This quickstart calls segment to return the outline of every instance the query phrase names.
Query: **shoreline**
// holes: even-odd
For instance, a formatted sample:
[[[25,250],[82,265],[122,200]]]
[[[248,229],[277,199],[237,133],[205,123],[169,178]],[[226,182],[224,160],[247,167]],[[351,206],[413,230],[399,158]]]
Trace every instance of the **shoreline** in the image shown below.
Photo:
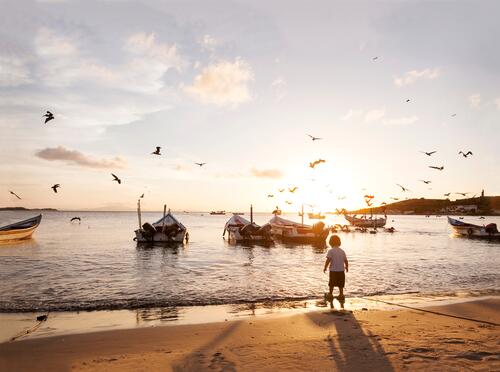
[[[221,322],[138,328],[64,335],[42,338],[35,338],[0,344],[0,370],[45,370],[106,371],[151,370],[155,371],[212,370],[226,371],[283,370],[322,370],[389,371],[430,369],[487,371],[500,369],[499,327],[456,317],[466,317],[499,323],[500,296],[488,299],[466,298],[450,304],[436,304],[425,308],[426,312],[407,309],[349,310],[342,311],[327,309],[297,313],[284,316],[243,317]]]
[[[323,310],[329,306],[322,298],[302,300],[290,300],[197,306],[175,306],[129,309],[82,311],[26,312],[18,312],[0,313],[0,322],[5,325],[0,330],[0,343],[20,340],[97,332],[154,327],[205,324],[229,321],[253,317],[262,318],[270,318],[283,317]],[[348,297],[346,301],[345,308],[350,311],[377,310],[396,310],[408,307],[422,308],[432,306],[438,306],[496,298],[500,298],[498,294],[487,294],[481,293],[476,296],[471,292],[457,292],[453,293],[429,294],[409,294]],[[48,315],[47,321],[40,321],[36,320],[39,315]],[[338,309],[339,305],[337,300],[333,302]]]

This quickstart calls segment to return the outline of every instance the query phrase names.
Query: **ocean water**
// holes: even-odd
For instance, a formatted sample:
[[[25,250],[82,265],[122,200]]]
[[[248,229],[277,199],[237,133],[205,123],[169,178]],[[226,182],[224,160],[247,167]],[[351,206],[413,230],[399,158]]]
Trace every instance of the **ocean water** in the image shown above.
[[[322,271],[327,248],[308,245],[289,245],[277,243],[270,247],[230,245],[221,238],[225,222],[230,216],[211,216],[207,213],[175,213],[179,220],[185,224],[190,234],[189,244],[177,247],[140,247],[132,240],[138,224],[136,212],[46,212],[32,240],[20,243],[0,245],[0,312],[52,311],[120,309],[311,299],[320,297],[327,289],[327,276]],[[389,216],[388,225],[397,228],[396,233],[338,233],[350,262],[350,271],[347,275],[346,294],[352,296],[399,294],[447,294],[465,291],[480,294],[498,294],[500,282],[500,244],[496,243],[452,237],[445,217],[403,216]],[[33,216],[34,212],[10,212],[0,212],[0,225]],[[500,226],[500,217],[487,217],[485,221],[471,216],[464,220],[475,223],[494,222]],[[143,221],[153,222],[162,215],[158,213],[143,213]],[[326,224],[345,223],[342,216],[327,216]],[[255,214],[256,223],[265,223],[272,216],[268,214]],[[68,222],[75,214],[82,218],[81,224]],[[284,217],[299,220],[294,214]]]

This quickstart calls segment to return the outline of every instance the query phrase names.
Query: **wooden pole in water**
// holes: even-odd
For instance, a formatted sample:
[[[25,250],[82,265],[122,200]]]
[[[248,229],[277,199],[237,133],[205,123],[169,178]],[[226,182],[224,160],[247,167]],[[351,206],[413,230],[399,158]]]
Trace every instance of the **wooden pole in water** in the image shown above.
[[[250,208],[250,219],[251,219],[250,221],[252,225],[253,223],[253,205],[251,205]]]
[[[304,204],[302,204],[301,215],[301,224],[304,225]]]
[[[138,210],[137,208],[138,213],[138,217],[139,229],[141,229],[142,228],[141,215],[140,203],[140,199],[138,199]]]
[[[166,205],[165,203],[163,212],[162,227],[162,234],[164,231],[165,227],[165,223],[166,209]]]

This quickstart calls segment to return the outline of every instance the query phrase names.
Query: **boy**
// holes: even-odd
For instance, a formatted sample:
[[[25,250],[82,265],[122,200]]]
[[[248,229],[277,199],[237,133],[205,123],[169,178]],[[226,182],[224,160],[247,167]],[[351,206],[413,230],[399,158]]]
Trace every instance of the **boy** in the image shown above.
[[[328,266],[330,266],[329,271],[329,293],[327,299],[329,301],[333,300],[333,294],[332,294],[334,287],[339,287],[339,300],[342,304],[344,300],[343,290],[345,285],[345,278],[344,267],[346,272],[348,272],[348,261],[345,252],[340,247],[341,241],[338,235],[332,235],[330,238],[329,243],[331,247],[327,253],[323,272],[326,272]]]

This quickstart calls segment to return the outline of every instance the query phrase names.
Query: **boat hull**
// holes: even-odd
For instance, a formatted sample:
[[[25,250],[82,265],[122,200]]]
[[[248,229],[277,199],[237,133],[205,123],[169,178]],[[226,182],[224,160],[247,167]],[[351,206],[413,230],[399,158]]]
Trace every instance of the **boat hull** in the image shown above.
[[[187,231],[182,231],[173,236],[170,236],[164,233],[160,232],[156,232],[152,236],[145,234],[143,230],[135,230],[136,240],[138,242],[145,243],[164,242],[183,243],[186,239],[186,235]]]
[[[453,231],[456,236],[469,238],[476,239],[500,240],[500,233],[496,232],[488,231],[486,226],[483,226],[466,223],[448,217],[448,221],[453,230]]]
[[[290,227],[286,226],[275,225],[271,225],[272,229],[271,231],[272,237],[283,242],[288,243],[317,243],[324,242],[329,234],[329,230],[325,229],[318,233],[313,232],[311,228]]]
[[[269,243],[273,241],[271,235],[262,235],[250,234],[242,235],[240,232],[240,228],[228,228],[228,238],[230,243]]]
[[[385,218],[366,219],[364,218],[356,218],[352,216],[344,215],[345,219],[353,226],[357,227],[372,228],[380,228],[385,226],[386,224],[387,219]]]
[[[29,239],[33,236],[32,235],[41,222],[42,215],[38,215],[38,216],[22,221],[5,226],[0,228],[0,243],[6,242],[10,242]]]

